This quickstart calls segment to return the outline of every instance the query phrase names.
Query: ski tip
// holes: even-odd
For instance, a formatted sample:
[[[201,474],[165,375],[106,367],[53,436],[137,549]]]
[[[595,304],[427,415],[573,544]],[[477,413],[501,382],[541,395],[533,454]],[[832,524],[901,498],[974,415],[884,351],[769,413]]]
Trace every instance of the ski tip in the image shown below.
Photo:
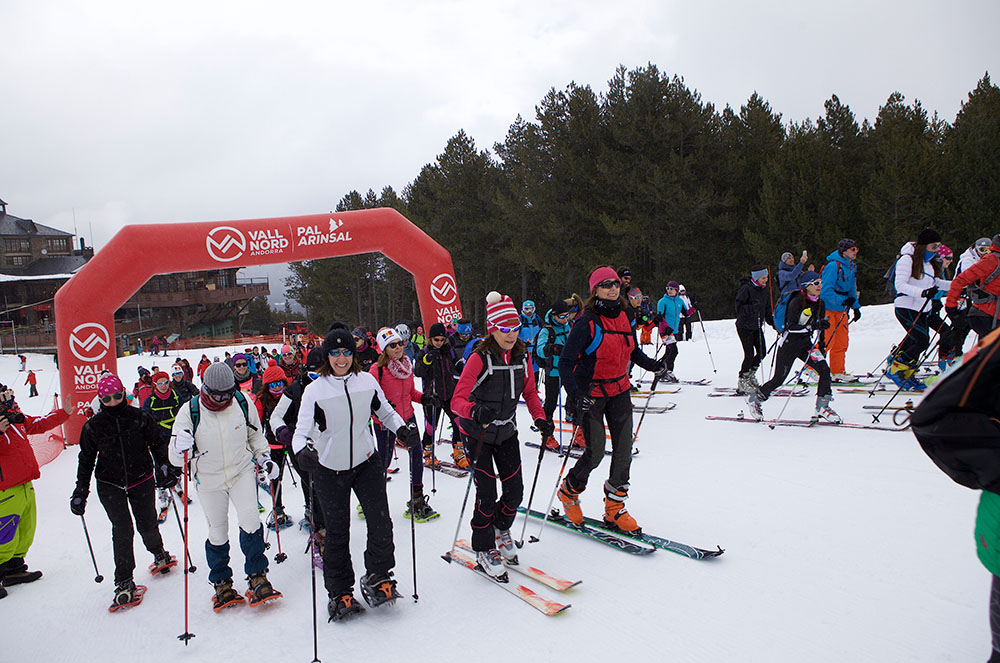
[[[533,535],[529,537],[529,542],[532,543],[536,543],[540,541],[540,539],[539,539]]]
[[[452,557],[451,552],[449,552],[442,555],[441,556],[442,559],[447,562],[450,563],[453,561]]]

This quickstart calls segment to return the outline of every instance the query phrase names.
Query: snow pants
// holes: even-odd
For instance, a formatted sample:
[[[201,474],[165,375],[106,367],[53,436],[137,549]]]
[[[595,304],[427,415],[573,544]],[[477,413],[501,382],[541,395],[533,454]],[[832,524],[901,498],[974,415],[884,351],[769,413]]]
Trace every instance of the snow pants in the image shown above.
[[[819,376],[817,396],[827,396],[832,394],[830,368],[825,360],[817,360],[810,356],[810,350],[813,346],[810,334],[802,334],[789,334],[777,350],[774,376],[767,382],[759,389],[765,401],[774,390],[782,385],[791,370],[796,359],[802,360],[808,366],[817,372]]]
[[[755,329],[743,329],[738,327],[737,330],[744,354],[744,358],[740,368],[740,376],[748,372],[752,373],[756,371],[764,357],[766,351],[763,331],[761,328]]]
[[[676,340],[671,340],[665,344],[664,356],[663,357],[664,364],[666,369],[672,372],[674,369],[674,364],[678,354],[678,349]]]
[[[392,460],[396,437],[394,432],[390,431],[380,424],[376,423],[374,429],[379,456],[383,467],[383,474],[387,471]],[[423,462],[423,450],[418,446],[407,450],[410,462],[411,486],[422,486]],[[415,417],[411,416],[406,423],[416,423]]]
[[[902,308],[895,308],[895,316],[907,333],[897,350],[896,357],[899,361],[916,367],[917,363],[928,348],[930,343],[930,328],[938,331],[944,341],[951,336],[949,326],[936,315],[932,316],[925,312],[921,314],[914,310]],[[950,349],[942,345],[940,350],[946,354]]]
[[[523,483],[519,440],[516,432],[498,444],[482,444],[482,449],[475,460],[474,477],[476,488],[475,506],[471,522],[472,530],[472,548],[477,551],[486,551],[496,547],[494,528],[507,531],[512,525],[523,496]],[[501,494],[498,501],[496,486],[497,479],[501,485]]]
[[[850,310],[840,311],[833,311],[827,310],[825,314],[830,324],[830,328],[824,331],[825,337],[825,344],[828,350],[828,358],[831,374],[845,374],[846,353],[849,343],[849,323]]]
[[[426,448],[436,442],[435,437],[439,421],[442,415],[446,415],[450,420],[452,431],[452,442],[453,444],[459,440],[459,432],[458,423],[456,417],[448,405],[439,408],[428,405],[423,406],[425,418],[424,432],[422,440],[423,447]]]
[[[545,418],[549,421],[553,421],[553,415],[559,404],[559,399],[561,387],[561,380],[559,374],[547,371],[545,381],[545,391],[543,407]]]
[[[245,559],[244,570],[247,576],[262,572],[266,572],[268,568],[267,558],[264,554],[265,546],[263,531],[263,526],[258,523],[258,529],[250,534],[241,528],[239,534],[239,543]],[[209,577],[209,582],[216,583],[232,578],[233,573],[229,564],[230,560],[230,544],[228,540],[223,544],[217,545],[206,539],[206,557],[210,568]]]
[[[611,465],[608,483],[612,488],[624,490],[629,483],[632,454],[632,402],[630,393],[627,391],[615,396],[597,398],[581,424],[586,444],[583,454],[567,474],[567,481],[574,490],[583,491],[586,487],[590,473],[597,468],[605,454],[606,436],[604,425],[606,420],[611,439],[612,450]]]
[[[229,481],[220,488],[213,490],[206,489],[202,483],[197,483],[197,492],[201,502],[208,526],[208,540],[215,545],[224,545],[229,539],[229,507],[230,501],[235,506],[240,529],[247,533],[254,533],[261,526],[260,515],[258,509],[256,475],[255,471],[249,470]]]
[[[350,552],[350,525],[353,513],[350,497],[351,490],[356,495],[364,512],[367,529],[367,546],[363,557],[367,573],[382,573],[390,571],[395,565],[392,522],[389,513],[384,469],[377,456],[373,455],[365,461],[350,470],[336,471],[320,466],[313,474],[316,504],[322,506],[326,525],[326,535],[323,556],[324,583],[330,597],[336,597],[353,590],[355,578]]]
[[[13,558],[23,558],[32,544],[35,532],[37,512],[33,483],[29,481],[17,486],[0,491],[0,566]]]
[[[112,539],[115,562],[115,584],[132,578],[135,567],[133,516],[135,521],[135,528],[139,533],[145,547],[153,555],[161,553],[164,548],[158,527],[155,496],[155,483],[152,476],[139,484],[126,489],[97,480],[97,493],[112,525]]]

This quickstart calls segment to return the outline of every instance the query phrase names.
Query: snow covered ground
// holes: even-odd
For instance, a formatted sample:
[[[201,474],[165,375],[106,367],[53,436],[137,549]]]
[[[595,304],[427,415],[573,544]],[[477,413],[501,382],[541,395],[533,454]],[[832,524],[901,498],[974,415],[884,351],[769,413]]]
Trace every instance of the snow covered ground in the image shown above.
[[[419,602],[414,602],[410,523],[401,517],[407,497],[406,467],[387,485],[395,526],[397,576],[404,599],[345,623],[327,623],[325,593],[319,580],[319,657],[322,661],[401,659],[410,661],[511,660],[593,661],[621,657],[688,662],[983,661],[990,651],[987,612],[990,575],[976,560],[972,530],[978,494],[954,484],[931,464],[910,433],[826,428],[806,429],[706,421],[707,414],[734,415],[744,407],[740,398],[708,398],[711,387],[684,386],[679,394],[653,396],[653,400],[677,402],[675,411],[645,417],[632,467],[630,510],[646,531],[705,548],[724,547],[727,553],[714,561],[693,561],[662,550],[640,559],[551,526],[520,552],[523,561],[584,583],[563,595],[538,585],[539,592],[573,604],[562,616],[546,617],[482,579],[441,559],[454,535],[467,481],[439,474],[431,501],[443,517],[415,528]],[[73,446],[44,468],[36,486],[39,511],[38,531],[27,561],[46,575],[35,584],[13,587],[0,604],[4,661],[309,661],[313,660],[310,573],[305,534],[292,527],[280,539],[288,561],[271,565],[269,577],[286,598],[261,609],[240,608],[213,614],[204,555],[205,523],[196,498],[191,511],[192,552],[197,571],[190,579],[190,631],[197,635],[186,648],[176,637],[184,630],[184,575],[177,571],[155,578],[143,577],[150,558],[136,536],[137,579],[150,587],[142,606],[110,615],[113,569],[109,523],[93,491],[86,518],[104,582],[96,585],[81,525],[67,508],[77,469]],[[706,324],[718,374],[714,375],[700,328],[694,341],[681,343],[676,373],[682,378],[712,377],[715,385],[733,386],[742,352],[731,320]],[[861,373],[873,368],[902,334],[888,307],[868,307],[852,332],[847,369]],[[39,398],[29,399],[15,357],[0,356],[0,381],[13,385],[23,408],[31,414],[46,410],[59,387],[54,367],[46,357],[31,355],[28,367],[39,369]],[[887,396],[837,395],[833,405],[849,422],[871,422],[862,405],[885,402]],[[533,508],[543,509],[551,496],[561,460],[549,454],[543,461]],[[584,511],[600,518],[607,461],[596,471],[583,498]],[[134,383],[137,365],[151,366],[150,356],[122,358],[117,365],[126,385]],[[161,528],[168,549],[180,558],[183,546],[173,516]],[[365,525],[356,519],[351,532],[355,568],[361,570]],[[803,419],[812,412],[814,398],[793,398],[784,416]],[[296,519],[302,516],[301,492],[286,479],[286,505]],[[523,448],[526,498],[535,469],[537,450]],[[522,407],[521,439],[538,439]],[[775,397],[765,405],[765,415],[776,416],[784,400]],[[243,587],[241,553],[234,553],[238,589]],[[201,350],[183,353],[196,365]],[[527,534],[538,534],[538,521],[531,521]]]

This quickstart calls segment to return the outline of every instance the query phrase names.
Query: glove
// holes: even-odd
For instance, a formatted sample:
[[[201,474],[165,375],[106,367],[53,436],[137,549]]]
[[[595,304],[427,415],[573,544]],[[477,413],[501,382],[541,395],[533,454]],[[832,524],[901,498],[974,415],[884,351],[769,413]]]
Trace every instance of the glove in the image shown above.
[[[656,381],[666,380],[669,371],[667,367],[664,362],[660,362],[660,368],[656,369],[654,374]]]
[[[397,439],[403,443],[408,449],[419,447],[420,443],[420,437],[415,424],[411,422],[403,425],[397,429],[396,434]]]
[[[311,444],[307,444],[305,447],[295,454],[295,461],[300,471],[310,475],[319,468],[320,464],[318,454],[316,450]]]
[[[256,462],[258,467],[258,478],[262,484],[266,478],[267,481],[273,481],[277,479],[279,475],[279,469],[276,463],[271,459],[269,455],[259,456]]]
[[[155,481],[157,487],[167,489],[172,488],[177,485],[178,479],[177,473],[172,470],[176,469],[167,464],[162,464],[157,467],[156,473],[157,475]]]
[[[443,404],[440,397],[432,393],[424,392],[422,396],[421,403],[423,405],[429,406],[435,409],[441,409]]]
[[[935,287],[930,287],[921,292],[921,296],[928,299],[934,297],[938,289]]]
[[[72,494],[70,505],[70,510],[74,515],[83,516],[85,512],[87,496],[89,491],[78,488]]]
[[[194,439],[190,431],[182,430],[177,433],[173,441],[174,450],[177,455],[183,456],[184,453],[192,450],[194,445]]]
[[[592,397],[585,395],[578,397],[576,404],[576,409],[578,413],[582,417],[587,415],[593,406],[595,401]]]
[[[845,309],[850,308],[851,308],[856,301],[856,297],[846,297],[843,301],[843,305]]]
[[[440,350],[432,347],[427,350],[424,355],[425,363],[429,364],[437,361],[440,357]]]
[[[471,415],[474,421],[482,426],[486,426],[496,419],[499,413],[492,407],[482,404],[476,404],[472,406]]]
[[[293,437],[293,433],[288,426],[280,426],[275,433],[277,440],[281,443],[283,447],[290,449]]]
[[[812,325],[815,330],[823,330],[830,329],[831,325],[829,320],[824,318],[816,321]]]
[[[544,440],[553,435],[555,426],[553,422],[543,418],[539,418],[534,421],[535,426],[540,433],[543,440]]]
[[[851,321],[855,322],[859,321],[861,317],[861,310],[858,308],[854,309],[853,310],[853,320]]]
[[[960,311],[958,307],[945,307],[947,317],[953,322],[962,316],[962,312]]]

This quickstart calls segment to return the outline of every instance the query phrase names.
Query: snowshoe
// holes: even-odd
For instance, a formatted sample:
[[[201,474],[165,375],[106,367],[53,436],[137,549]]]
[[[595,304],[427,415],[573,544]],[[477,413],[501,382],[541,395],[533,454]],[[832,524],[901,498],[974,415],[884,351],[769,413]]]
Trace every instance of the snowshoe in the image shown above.
[[[267,523],[268,530],[275,530],[276,523],[281,530],[292,526],[294,521],[280,508],[275,512],[273,512],[268,516]]]
[[[362,613],[364,609],[356,600],[352,592],[349,591],[335,598],[331,598],[328,603],[329,621],[341,621],[355,614]]]
[[[477,563],[476,568],[492,579],[501,583],[506,583],[510,581],[505,567],[503,563],[503,558],[500,552],[496,549],[492,549],[488,551],[478,551],[476,554]]]
[[[177,565],[177,559],[165,550],[154,556],[154,561],[149,566],[150,573],[154,575],[168,573],[170,568]]]
[[[311,531],[311,509],[307,507],[304,512],[304,516],[298,523],[298,527],[300,531],[302,530]]]
[[[411,518],[411,504],[412,506],[412,515],[414,520],[419,523],[424,523],[439,518],[440,514],[430,507],[426,496],[420,495],[407,502],[404,516],[407,520]]]
[[[754,420],[759,421],[763,421],[762,402],[761,393],[757,390],[755,390],[747,396],[746,400],[749,411]]]
[[[218,612],[226,608],[237,606],[244,602],[244,598],[232,587],[232,578],[214,584],[215,592],[213,599],[213,611]]]
[[[136,585],[131,578],[116,585],[114,598],[112,603],[109,607],[109,612],[113,612],[140,604],[147,588],[142,585]]]
[[[396,582],[392,577],[392,572],[379,573],[374,572],[364,575],[360,580],[359,585],[362,595],[370,607],[375,608],[387,603],[391,605],[402,595],[396,590]]]
[[[519,564],[518,558],[515,545],[509,530],[503,530],[495,529],[495,537],[496,547],[503,557],[505,564],[513,566]]]
[[[245,594],[250,606],[255,607],[265,603],[282,597],[282,594],[274,589],[267,578],[265,572],[260,572],[247,577],[249,587]]]

